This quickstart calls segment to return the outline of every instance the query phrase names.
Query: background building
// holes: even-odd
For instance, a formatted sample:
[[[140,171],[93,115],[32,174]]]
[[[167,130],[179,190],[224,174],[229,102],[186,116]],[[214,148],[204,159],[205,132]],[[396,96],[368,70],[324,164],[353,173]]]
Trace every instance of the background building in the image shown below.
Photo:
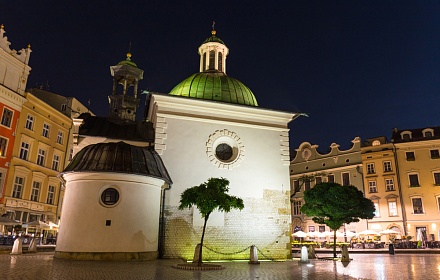
[[[4,201],[5,183],[7,179],[15,138],[15,131],[22,106],[25,101],[24,94],[24,90],[26,86],[29,73],[31,69],[28,64],[31,51],[29,46],[25,49],[18,51],[10,49],[10,43],[5,35],[5,30],[3,24],[0,27],[0,214],[4,213],[1,206]]]
[[[307,232],[320,231],[318,232],[331,231],[327,226],[314,223],[310,217],[306,217],[300,210],[301,206],[304,205],[303,192],[322,182],[334,182],[343,185],[352,185],[364,192],[362,173],[361,144],[360,140],[357,136],[352,142],[353,146],[349,149],[343,151],[339,150],[339,145],[334,143],[330,147],[328,153],[324,154],[320,153],[317,146],[304,141],[292,155],[292,159],[290,163],[290,168],[292,215],[292,232],[300,230]],[[359,232],[367,228],[367,223],[364,219],[359,222],[346,225],[342,231],[346,231]]]
[[[402,130],[394,129],[392,135],[392,141],[395,146],[396,155],[398,164],[398,169],[403,201],[405,208],[406,224],[406,228],[408,235],[413,236],[415,240],[419,240],[421,235],[424,240],[439,240],[440,218],[440,127],[426,127],[428,128],[408,129]]]
[[[362,143],[362,159],[364,180],[365,192],[365,197],[369,198],[374,203],[376,210],[374,219],[368,220],[369,228],[379,232],[386,229],[390,229],[398,232],[402,235],[406,235],[404,223],[406,214],[404,210],[405,209],[402,198],[398,176],[398,165],[396,164],[395,157],[394,145],[388,142],[386,137],[378,137],[368,139]]]

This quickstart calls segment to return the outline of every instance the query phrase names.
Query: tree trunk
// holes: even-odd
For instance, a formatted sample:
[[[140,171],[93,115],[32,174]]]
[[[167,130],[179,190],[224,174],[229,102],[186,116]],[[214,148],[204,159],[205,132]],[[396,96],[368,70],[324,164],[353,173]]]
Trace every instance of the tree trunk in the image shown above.
[[[206,227],[207,221],[209,217],[209,214],[208,214],[205,216],[203,229],[201,239],[200,245],[201,244],[199,252],[199,255],[198,266],[202,266],[202,252],[204,236]]]
[[[335,259],[337,255],[336,254],[336,241],[337,237],[336,230],[334,230],[334,238],[333,251],[333,255]]]

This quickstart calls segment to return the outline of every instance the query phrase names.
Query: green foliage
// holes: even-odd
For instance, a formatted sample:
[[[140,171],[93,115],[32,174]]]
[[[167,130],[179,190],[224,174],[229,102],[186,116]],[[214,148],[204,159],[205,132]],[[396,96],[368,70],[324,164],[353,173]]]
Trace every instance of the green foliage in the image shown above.
[[[357,222],[361,219],[372,219],[374,216],[375,208],[372,201],[364,197],[363,193],[353,186],[345,186],[335,183],[321,183],[309,190],[304,192],[304,199],[305,203],[301,208],[301,212],[310,217],[312,217],[313,221],[319,224],[325,224],[334,230],[334,237],[333,252],[335,258],[336,256],[336,232],[344,223],[348,224],[352,222]]]
[[[210,214],[217,209],[220,211],[229,212],[233,208],[241,210],[245,207],[242,199],[237,197],[228,195],[229,187],[228,189],[229,181],[224,178],[209,178],[207,182],[201,184],[201,185],[192,187],[185,190],[181,195],[179,209],[181,210],[195,206],[199,209],[200,213],[204,219],[204,224],[200,244],[198,266],[202,266],[202,252],[204,236],[207,222]]]
[[[203,218],[208,217],[212,212],[218,208],[219,211],[229,212],[233,208],[241,210],[245,207],[242,199],[234,196],[228,195],[229,187],[228,189],[229,181],[224,178],[210,178],[207,182],[201,184],[201,185],[192,187],[185,190],[181,195],[179,209],[181,210],[195,206],[198,208]]]
[[[357,222],[361,219],[372,219],[374,216],[375,207],[372,201],[364,197],[362,192],[353,186],[342,186],[336,183],[322,183],[309,190],[304,192],[304,197],[305,203],[301,208],[301,212],[310,217],[313,217],[313,221],[319,224],[325,224],[335,231],[341,227],[344,223],[348,224],[352,222]]]

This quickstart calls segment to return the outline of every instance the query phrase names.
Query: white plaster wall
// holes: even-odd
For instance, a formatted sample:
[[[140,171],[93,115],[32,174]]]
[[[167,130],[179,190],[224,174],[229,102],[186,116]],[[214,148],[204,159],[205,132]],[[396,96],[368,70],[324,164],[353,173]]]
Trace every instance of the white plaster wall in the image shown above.
[[[202,183],[211,177],[224,177],[230,181],[230,194],[242,197],[262,198],[264,189],[289,191],[289,166],[283,165],[280,148],[280,131],[260,129],[249,127],[183,120],[168,117],[166,121],[167,125],[166,132],[167,136],[164,142],[166,148],[161,156],[171,176],[174,183],[167,198],[167,204],[178,205],[181,193],[188,188]],[[244,156],[240,165],[235,167],[231,170],[221,169],[211,163],[206,152],[206,143],[213,132],[224,129],[237,133],[244,146]]]
[[[145,252],[158,250],[158,239],[161,187],[165,182],[149,177],[127,174],[82,172],[84,173],[72,173],[64,174],[63,178],[67,181],[56,251],[67,252]],[[119,190],[120,194],[119,203],[114,207],[105,207],[100,204],[100,190],[112,186]],[[106,220],[111,220],[111,226],[106,226]]]

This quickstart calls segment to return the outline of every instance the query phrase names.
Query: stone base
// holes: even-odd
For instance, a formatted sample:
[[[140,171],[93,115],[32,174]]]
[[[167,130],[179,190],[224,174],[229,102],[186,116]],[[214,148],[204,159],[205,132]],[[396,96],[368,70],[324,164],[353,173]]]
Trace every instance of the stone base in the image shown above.
[[[55,251],[54,256],[56,258],[72,260],[91,260],[114,261],[137,261],[154,260],[158,258],[158,251],[150,252],[67,252]]]

